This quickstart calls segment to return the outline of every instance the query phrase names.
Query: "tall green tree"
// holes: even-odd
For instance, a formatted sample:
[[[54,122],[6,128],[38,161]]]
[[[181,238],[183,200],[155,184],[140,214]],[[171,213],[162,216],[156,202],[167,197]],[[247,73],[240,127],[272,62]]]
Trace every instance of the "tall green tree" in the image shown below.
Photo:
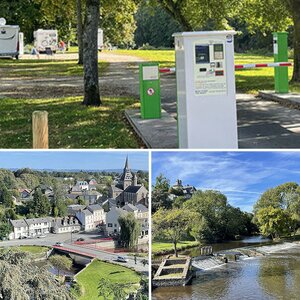
[[[118,218],[118,221],[120,225],[120,240],[123,247],[128,248],[133,248],[137,246],[138,242],[138,238],[140,234],[141,230],[141,227],[139,223],[135,217],[133,213],[129,213],[128,215],[122,216]]]
[[[172,207],[172,203],[169,198],[169,194],[170,184],[168,179],[162,174],[161,174],[156,178],[156,182],[154,188],[153,186],[152,199],[152,213],[156,212],[159,208],[164,208],[168,209]]]
[[[30,209],[30,213],[36,215],[34,216],[39,217],[48,216],[50,212],[50,203],[47,197],[42,192],[40,188],[38,188],[34,191],[33,200],[29,203]]]
[[[6,188],[5,187],[2,191],[1,195],[0,196],[0,201],[3,205],[4,207],[8,208],[12,208],[14,205],[12,196],[13,196],[11,191],[10,191]]]
[[[259,228],[264,235],[268,233],[272,236],[277,238],[281,235],[296,233],[296,232],[300,226],[300,187],[297,183],[291,182],[287,182],[276,187],[266,190],[259,199],[254,206],[254,221],[258,224]]]
[[[153,228],[153,232],[154,238],[160,239],[163,238],[172,242],[174,250],[174,254],[177,258],[178,254],[177,245],[180,241],[187,233],[192,221],[194,218],[193,214],[183,209],[177,209],[175,208],[167,210],[161,208],[152,216]]]

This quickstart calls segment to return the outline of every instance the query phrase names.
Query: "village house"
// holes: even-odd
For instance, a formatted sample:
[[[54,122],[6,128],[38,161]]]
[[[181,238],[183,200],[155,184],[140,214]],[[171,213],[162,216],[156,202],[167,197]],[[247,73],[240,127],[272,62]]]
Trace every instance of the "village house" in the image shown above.
[[[105,224],[106,220],[106,213],[105,213],[103,208],[99,205],[88,205],[90,206],[86,206],[82,209],[80,209],[76,210],[76,206],[74,206],[73,207],[73,211],[75,207],[75,215],[78,219],[82,225],[84,230],[87,231],[96,230],[97,226]]]
[[[108,213],[107,211],[106,218],[106,232],[108,235],[120,233],[120,225],[118,221],[118,220],[120,216],[124,216],[128,214],[128,212],[120,208],[116,207],[112,207]]]
[[[59,218],[55,218],[52,223],[52,232],[55,233],[59,233],[76,232],[81,230],[81,225],[76,217],[71,216],[69,217]]]

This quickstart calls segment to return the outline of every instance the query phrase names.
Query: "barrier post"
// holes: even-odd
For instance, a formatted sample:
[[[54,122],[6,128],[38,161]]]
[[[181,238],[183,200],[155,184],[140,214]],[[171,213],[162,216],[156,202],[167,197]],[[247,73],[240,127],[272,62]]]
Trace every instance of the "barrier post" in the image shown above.
[[[274,57],[274,62],[288,62],[288,33],[286,32],[274,32],[273,35]],[[288,67],[275,67],[275,92],[278,93],[284,94],[289,92],[289,84],[288,71]]]
[[[141,115],[142,119],[157,119],[161,118],[161,109],[160,86],[160,79],[158,63],[141,63],[139,66],[140,93],[141,109]]]
[[[48,112],[44,111],[34,111],[32,115],[32,122],[33,142],[33,148],[36,149],[48,149]]]

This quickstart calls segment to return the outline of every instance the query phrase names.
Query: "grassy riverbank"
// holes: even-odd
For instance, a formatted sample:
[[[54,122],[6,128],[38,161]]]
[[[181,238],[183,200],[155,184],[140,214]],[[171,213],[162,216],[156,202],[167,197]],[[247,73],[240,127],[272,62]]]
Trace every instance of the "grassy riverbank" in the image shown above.
[[[76,276],[76,278],[81,289],[82,294],[79,300],[104,300],[104,298],[98,296],[98,287],[100,279],[104,278],[114,283],[128,284],[128,291],[133,291],[138,289],[141,278],[139,274],[132,270],[128,268],[122,266],[104,262],[98,260],[94,260],[91,264]]]
[[[167,242],[162,242],[154,241],[152,244],[152,254],[155,255],[159,255],[170,254],[174,252],[174,248],[173,243]],[[178,251],[183,250],[194,247],[198,246],[200,243],[196,241],[181,241],[181,242],[177,244],[177,247]]]

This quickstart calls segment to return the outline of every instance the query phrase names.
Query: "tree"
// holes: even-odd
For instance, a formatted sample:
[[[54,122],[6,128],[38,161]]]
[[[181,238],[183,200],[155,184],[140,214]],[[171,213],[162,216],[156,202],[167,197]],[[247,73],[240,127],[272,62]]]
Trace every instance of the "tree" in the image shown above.
[[[191,220],[193,220],[193,216],[194,215],[183,209],[175,209],[165,210],[161,208],[152,216],[153,228],[153,233],[154,237],[159,238],[165,237],[165,238],[173,243],[174,250],[174,254],[177,258],[178,255],[177,244],[187,232],[190,225]]]
[[[259,210],[256,216],[258,225],[262,234],[266,236],[270,236],[273,238],[271,239],[279,238],[283,235],[289,233],[290,228],[291,224],[291,220],[287,213],[283,211],[283,210],[279,208],[275,208],[270,206],[270,207],[263,208]]]
[[[53,186],[53,194],[54,192],[52,203],[52,215],[55,217],[63,217],[66,215],[67,211],[67,206],[65,203],[65,194],[63,190],[61,185],[56,182]]]
[[[124,290],[128,288],[128,282],[127,284],[117,283],[113,283],[107,279],[101,277],[98,287],[99,292],[99,296],[104,298],[104,300],[111,300],[109,299],[116,300],[123,300],[127,299],[128,293]]]
[[[172,207],[172,204],[169,198],[169,189],[170,187],[169,180],[161,174],[156,178],[156,182],[152,193],[152,212],[154,213],[160,208],[165,208],[167,209]]]
[[[38,188],[34,191],[33,200],[29,203],[30,209],[30,213],[34,214],[37,217],[48,216],[50,212],[50,204],[48,199],[47,196],[43,195],[43,194],[40,188]]]
[[[77,34],[78,52],[79,55],[78,64],[81,65],[83,64],[83,24],[82,5],[82,0],[76,0],[77,21]]]
[[[300,227],[300,187],[297,183],[291,182],[287,182],[276,187],[266,190],[259,199],[254,206],[254,221],[258,224],[259,228],[264,234],[268,233],[268,234],[277,238],[281,235],[295,233]]]
[[[61,285],[57,282],[52,274],[48,271],[47,266],[43,267],[37,267],[32,263],[33,259],[30,254],[16,250],[9,249],[0,251],[0,294],[2,300],[21,299],[34,299],[55,300],[60,299],[71,300],[75,299],[69,293],[65,285]]]
[[[136,247],[138,242],[138,238],[140,234],[141,228],[139,223],[136,219],[133,213],[129,213],[128,215],[122,216],[118,218],[118,221],[120,225],[120,237],[121,245],[125,248],[132,248]]]
[[[134,46],[134,34],[136,27],[136,23],[134,18],[137,7],[135,1],[131,0],[104,0],[101,2],[100,17],[101,27],[104,31],[105,40],[113,45],[117,45],[123,47]]]
[[[14,205],[12,196],[12,192],[11,192],[6,188],[5,187],[2,191],[2,192],[0,196],[0,201],[3,205],[4,207],[8,208],[12,208]]]
[[[0,238],[1,240],[9,238],[8,237],[8,236],[12,231],[12,229],[9,222],[5,221],[6,222],[0,222]]]
[[[83,53],[84,75],[84,97],[83,104],[89,106],[89,105],[96,106],[100,106],[101,102],[100,97],[99,85],[98,66],[98,42],[97,44],[98,34],[99,13],[100,5],[100,0],[86,0],[86,9],[84,25],[83,42]]]
[[[160,5],[156,6],[152,6],[146,5],[147,1],[142,1],[138,9],[137,13],[135,17],[137,24],[137,28],[135,32],[135,42],[139,48],[141,46],[148,43],[152,46],[157,47],[166,47],[173,48],[174,43],[174,39],[172,36],[173,33],[183,31],[178,23],[178,22],[173,19]],[[161,28],[165,28],[162,32]]]
[[[67,271],[71,270],[73,262],[72,263],[72,259],[64,255],[51,255],[49,259],[50,263],[58,270],[58,276],[60,275],[60,271]]]

